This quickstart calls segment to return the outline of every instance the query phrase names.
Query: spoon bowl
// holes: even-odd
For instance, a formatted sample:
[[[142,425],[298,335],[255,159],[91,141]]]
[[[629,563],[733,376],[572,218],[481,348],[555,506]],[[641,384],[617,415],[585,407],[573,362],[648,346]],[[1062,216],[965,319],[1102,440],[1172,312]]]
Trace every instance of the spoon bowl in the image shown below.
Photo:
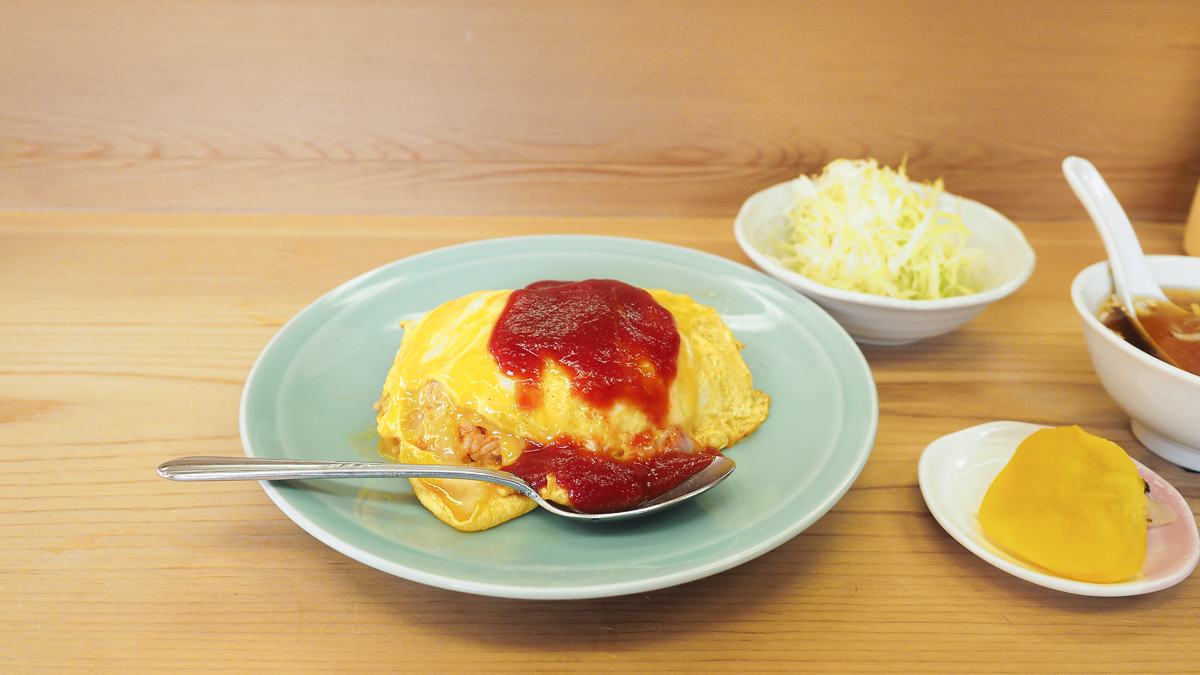
[[[509,487],[532,499],[543,508],[558,516],[594,522],[619,520],[638,517],[675,505],[699,495],[714,487],[734,471],[735,462],[718,453],[706,467],[667,492],[627,510],[602,513],[588,513],[547,501],[528,483],[512,473],[484,468],[381,462],[357,462],[314,460],[241,458],[202,456],[181,458],[164,462],[156,470],[161,477],[179,481],[276,480],[303,480],[327,478],[424,478],[477,480]]]

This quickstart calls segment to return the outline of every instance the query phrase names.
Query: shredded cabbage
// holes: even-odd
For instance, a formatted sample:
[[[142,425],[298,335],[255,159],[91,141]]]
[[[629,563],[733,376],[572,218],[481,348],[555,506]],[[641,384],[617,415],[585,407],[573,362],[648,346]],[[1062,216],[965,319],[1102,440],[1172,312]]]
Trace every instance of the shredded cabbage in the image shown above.
[[[972,294],[982,290],[982,252],[965,244],[969,233],[958,214],[936,208],[943,189],[941,178],[920,188],[908,180],[903,162],[897,171],[879,167],[875,160],[838,160],[827,165],[821,175],[813,179],[803,175],[793,181],[797,198],[787,214],[784,230],[775,235],[776,258],[786,267],[826,286],[903,299],[935,299]]]

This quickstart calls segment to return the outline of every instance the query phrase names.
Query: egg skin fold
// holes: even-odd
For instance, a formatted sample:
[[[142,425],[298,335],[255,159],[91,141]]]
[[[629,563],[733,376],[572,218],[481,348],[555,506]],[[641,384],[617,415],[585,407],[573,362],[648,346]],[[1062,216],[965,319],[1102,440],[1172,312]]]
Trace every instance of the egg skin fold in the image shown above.
[[[1145,558],[1147,530],[1145,487],[1134,463],[1118,444],[1090,434],[1076,426],[1038,430],[1025,439],[989,487],[980,506],[979,519],[984,531],[1004,548],[1064,578],[1093,583],[1116,583],[1138,574]]]

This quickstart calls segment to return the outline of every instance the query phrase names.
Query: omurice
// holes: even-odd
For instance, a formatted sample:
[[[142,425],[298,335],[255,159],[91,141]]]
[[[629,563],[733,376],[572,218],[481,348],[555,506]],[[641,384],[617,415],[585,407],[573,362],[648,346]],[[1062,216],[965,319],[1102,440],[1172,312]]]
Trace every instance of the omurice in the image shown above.
[[[530,483],[547,499],[589,512],[621,511],[663,493],[706,466],[713,456],[753,432],[767,417],[770,397],[753,387],[751,372],[741,357],[742,346],[714,309],[667,290],[646,290],[616,280],[592,279],[576,282],[542,281],[518,290],[482,290],[444,303],[419,320],[402,322],[404,334],[376,406],[381,453],[405,463],[469,465],[510,471]],[[535,502],[508,488],[475,480],[411,479],[419,501],[440,520],[464,532],[487,529],[532,510]]]

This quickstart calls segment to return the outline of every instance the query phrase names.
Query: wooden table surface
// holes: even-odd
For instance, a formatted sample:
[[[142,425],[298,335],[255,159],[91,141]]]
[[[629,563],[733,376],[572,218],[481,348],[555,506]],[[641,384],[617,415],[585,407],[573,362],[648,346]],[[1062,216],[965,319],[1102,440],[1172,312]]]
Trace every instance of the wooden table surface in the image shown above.
[[[1081,597],[1044,589],[1000,572],[959,545],[931,518],[917,485],[917,457],[938,436],[988,421],[1006,419],[1054,425],[1076,424],[1115,441],[1180,489],[1195,511],[1200,505],[1200,478],[1147,453],[1093,373],[1067,291],[1075,273],[1104,255],[1091,224],[1084,222],[1019,222],[1039,257],[1036,272],[1023,288],[953,334],[903,347],[863,347],[879,391],[880,423],[872,456],[851,491],[816,524],[771,552],[727,572],[681,586],[631,596],[581,601],[525,601],[460,594],[393,577],[337,553],[292,524],[254,483],[180,484],[158,479],[153,469],[165,459],[192,454],[239,455],[238,404],[246,374],[264,345],[292,315],[337,284],[389,261],[448,244],[502,235],[534,233],[601,233],[657,240],[701,249],[749,264],[733,239],[730,219],[478,218],[11,213],[0,215],[0,611],[0,672],[312,672],[399,673],[620,672],[1197,672],[1200,668],[1200,577],[1148,596],[1112,599]],[[1181,253],[1181,226],[1140,224],[1148,252]]]

